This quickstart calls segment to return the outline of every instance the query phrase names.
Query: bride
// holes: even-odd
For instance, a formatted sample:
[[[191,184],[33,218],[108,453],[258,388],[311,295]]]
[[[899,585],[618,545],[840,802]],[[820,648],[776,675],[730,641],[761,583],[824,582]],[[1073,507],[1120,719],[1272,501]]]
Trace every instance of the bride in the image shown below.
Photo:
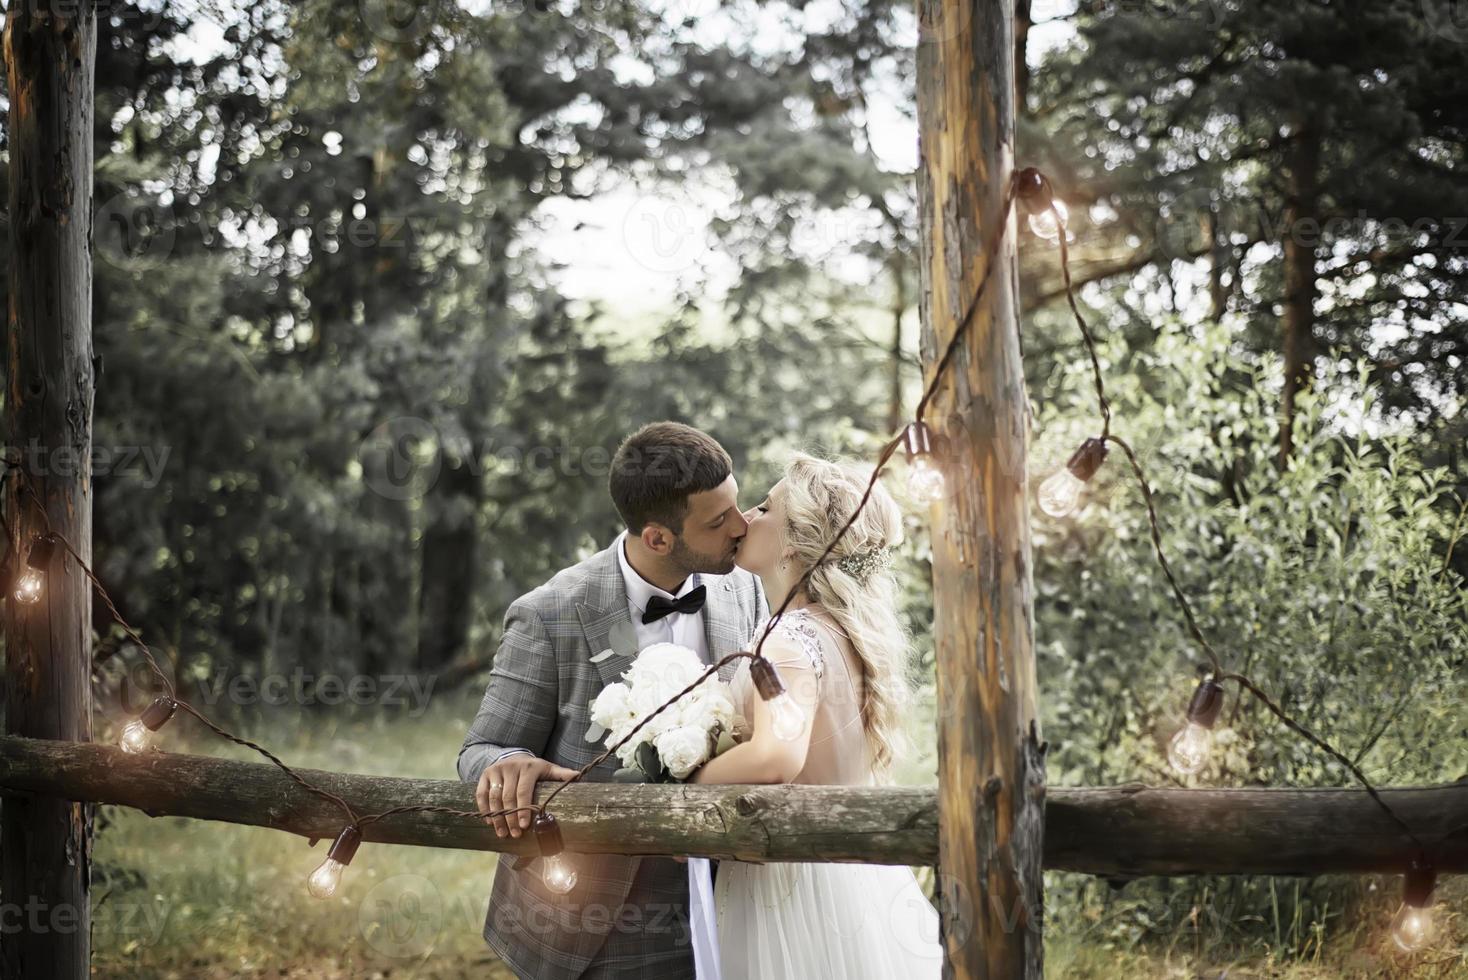
[[[896,611],[897,585],[885,566],[901,536],[901,513],[879,484],[856,522],[779,619],[762,648],[807,716],[803,734],[793,742],[777,739],[771,731],[769,714],[751,684],[748,659],[742,659],[732,683],[736,704],[751,724],[735,733],[739,743],[697,770],[691,782],[732,784],[775,783],[874,785],[884,783],[900,739],[900,707],[906,701],[905,662],[908,645]],[[720,980],[852,980],[939,977],[943,968],[936,913],[908,867],[821,863],[750,863],[722,860],[714,886]],[[736,557],[739,565],[758,576],[775,608],[852,515],[865,489],[867,477],[854,469],[799,453],[763,502],[745,515],[750,525]]]

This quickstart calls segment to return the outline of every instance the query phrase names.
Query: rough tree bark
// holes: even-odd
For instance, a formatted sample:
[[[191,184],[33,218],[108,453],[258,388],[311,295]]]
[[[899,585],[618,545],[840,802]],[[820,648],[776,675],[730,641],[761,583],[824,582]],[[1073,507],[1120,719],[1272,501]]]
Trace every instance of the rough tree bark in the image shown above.
[[[3,33],[9,85],[10,229],[6,429],[7,461],[15,465],[5,484],[12,572],[19,572],[34,536],[49,529],[64,537],[91,564],[91,456],[94,373],[91,331],[93,108],[96,20],[91,2],[59,5],[12,3]],[[6,801],[0,821],[0,890],[8,907],[38,907],[50,928],[9,931],[0,945],[0,977],[12,980],[42,976],[78,980],[89,977],[90,934],[89,869],[92,830],[90,806],[49,797]],[[27,606],[9,598],[5,614],[7,732],[42,739],[90,741],[90,590],[84,574],[57,548],[39,601]]]
[[[1309,385],[1313,370],[1314,305],[1317,289],[1315,244],[1320,231],[1317,215],[1318,206],[1319,132],[1307,122],[1299,127],[1287,151],[1288,189],[1284,219],[1284,307],[1282,349],[1284,364],[1284,383],[1280,409],[1279,446],[1279,467],[1284,468],[1293,453],[1293,427],[1298,393]]]
[[[1149,788],[1136,784],[1102,788],[1051,788],[1046,805],[1045,868],[1115,878],[1149,875],[1214,874],[1315,874],[1331,872],[1400,872],[1414,855],[1397,826],[1360,789],[1199,789]],[[702,786],[628,786],[602,783],[569,787],[552,803],[571,852],[705,855],[745,860],[818,860],[928,865],[938,858],[938,799],[934,787]],[[7,797],[42,794],[129,806],[156,816],[181,816],[266,827],[304,836],[333,837],[342,827],[340,809],[300,788],[272,765],[161,752],[129,757],[115,747],[0,737],[0,789]],[[1443,873],[1468,872],[1468,784],[1383,790],[1386,801],[1434,847],[1428,858]],[[362,815],[409,803],[473,810],[473,787],[455,780],[424,780],[300,770],[310,781],[343,797]],[[431,813],[397,815],[366,826],[366,841],[533,854],[532,839],[499,838],[474,819]]]
[[[1037,727],[1029,521],[1026,502],[1027,409],[1016,312],[1017,270],[1012,223],[1003,233],[994,271],[965,341],[934,401],[930,418],[946,445],[947,495],[933,510],[932,538],[939,723],[940,876],[942,921],[949,976],[970,980],[1040,980],[1042,969],[1041,923],[1044,761]],[[1013,167],[1015,68],[1013,5],[1007,0],[921,0],[918,64],[923,352],[928,375],[966,313],[985,268],[987,245],[996,236]]]

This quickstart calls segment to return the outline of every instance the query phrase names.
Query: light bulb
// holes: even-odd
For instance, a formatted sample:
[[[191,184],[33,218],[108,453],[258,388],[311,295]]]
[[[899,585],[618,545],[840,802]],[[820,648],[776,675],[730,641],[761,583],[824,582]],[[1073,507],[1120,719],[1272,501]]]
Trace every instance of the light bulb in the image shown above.
[[[135,754],[145,751],[151,743],[151,732],[140,720],[136,719],[126,725],[119,741],[122,749],[126,752]]]
[[[1174,769],[1185,775],[1194,775],[1203,769],[1209,759],[1213,743],[1212,733],[1209,729],[1190,721],[1185,727],[1173,736],[1169,746],[1169,760]]]
[[[770,712],[772,733],[781,741],[794,741],[803,734],[806,724],[805,712],[786,691],[765,704]]]
[[[29,605],[37,602],[42,594],[45,578],[45,574],[55,552],[56,542],[55,536],[48,533],[41,535],[34,539],[29,549],[25,568],[17,580],[13,595],[18,602]]]
[[[1085,483],[1065,468],[1063,468],[1042,482],[1038,492],[1038,502],[1041,509],[1047,514],[1056,518],[1065,517],[1075,510]]]
[[[1052,199],[1053,209],[1047,208],[1030,214],[1028,220],[1031,231],[1037,236],[1050,243],[1058,243],[1061,234],[1068,226],[1069,212],[1067,206],[1060,200]],[[1060,217],[1057,222],[1057,211]],[[1068,236],[1067,241],[1073,240]]]
[[[1407,953],[1417,952],[1429,944],[1435,936],[1431,911],[1432,895],[1436,882],[1436,871],[1419,859],[1414,861],[1405,876],[1403,890],[1403,905],[1394,918],[1392,928],[1392,937],[1398,948]]]
[[[1204,679],[1192,695],[1187,711],[1187,725],[1170,740],[1168,755],[1170,764],[1181,774],[1193,775],[1201,771],[1208,762],[1213,742],[1212,729],[1223,707],[1223,688],[1214,679]]]
[[[312,872],[307,881],[309,895],[322,899],[333,897],[340,882],[343,869],[349,864],[356,851],[361,839],[360,831],[353,826],[348,826],[342,830],[329,849],[326,860]]]
[[[944,475],[929,455],[917,456],[909,465],[907,485],[910,494],[915,500],[925,503],[935,503],[943,498],[945,487]]]
[[[341,862],[328,858],[312,872],[308,879],[308,892],[312,897],[323,899],[332,897],[335,893],[341,879],[342,872],[346,865]]]
[[[805,731],[806,719],[803,709],[791,698],[775,665],[757,653],[751,661],[750,675],[756,690],[770,712],[772,733],[781,741],[792,741],[798,739]]]
[[[544,857],[542,874],[544,883],[548,889],[557,894],[568,894],[575,886],[577,882],[577,874],[570,862],[563,856]]]
[[[157,698],[144,710],[140,716],[126,725],[119,740],[120,747],[126,752],[135,754],[143,752],[150,746],[152,733],[158,729],[171,718],[178,704],[170,697],[164,696]]]
[[[945,487],[944,475],[933,452],[931,431],[924,422],[914,421],[904,431],[902,437],[908,468],[907,487],[912,497],[917,501],[930,504],[942,499]]]
[[[1419,951],[1430,942],[1433,932],[1431,910],[1427,908],[1419,908],[1404,904],[1393,920],[1392,937],[1396,945],[1404,952],[1411,953]]]
[[[1087,438],[1075,451],[1062,469],[1042,482],[1037,495],[1037,502],[1045,513],[1056,518],[1064,517],[1075,510],[1085,485],[1095,474],[1110,451],[1104,438]]]
[[[18,601],[28,605],[35,604],[39,599],[43,590],[44,578],[38,569],[28,568],[23,571],[17,582],[14,592],[14,598]]]

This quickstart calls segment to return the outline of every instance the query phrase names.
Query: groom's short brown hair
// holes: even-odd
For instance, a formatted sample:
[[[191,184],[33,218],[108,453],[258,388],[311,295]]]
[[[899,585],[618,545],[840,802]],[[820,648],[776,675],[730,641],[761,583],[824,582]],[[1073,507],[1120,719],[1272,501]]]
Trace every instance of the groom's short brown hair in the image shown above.
[[[677,422],[663,421],[645,425],[623,441],[612,460],[609,488],[614,504],[631,534],[639,534],[648,523],[658,523],[680,535],[691,494],[718,488],[730,475],[733,467],[731,457],[716,440],[699,430]]]

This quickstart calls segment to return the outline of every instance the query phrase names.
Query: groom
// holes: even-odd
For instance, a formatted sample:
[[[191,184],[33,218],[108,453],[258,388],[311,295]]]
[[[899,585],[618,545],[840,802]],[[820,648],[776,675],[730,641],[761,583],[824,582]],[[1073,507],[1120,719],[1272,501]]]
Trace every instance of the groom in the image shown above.
[[[622,442],[612,462],[608,489],[627,530],[609,548],[559,573],[510,605],[485,694],[457,759],[460,779],[474,783],[480,811],[532,804],[537,780],[567,780],[604,750],[601,740],[588,741],[590,703],[605,685],[620,680],[640,648],[670,641],[695,650],[706,664],[747,647],[767,607],[756,580],[733,563],[748,524],[737,506],[737,487],[728,453],[710,436],[677,422],[648,424]],[[602,980],[615,977],[693,978],[695,970],[689,895],[690,870],[706,881],[706,866],[691,860],[688,868],[666,857],[570,854],[579,881],[569,895],[556,895],[543,885],[538,857],[505,857],[497,867],[484,934],[487,943],[522,978],[538,980]],[[528,836],[530,812],[491,820],[498,835]],[[588,773],[585,781],[608,782],[620,763],[613,756]],[[735,663],[720,670],[721,680],[732,679]]]

